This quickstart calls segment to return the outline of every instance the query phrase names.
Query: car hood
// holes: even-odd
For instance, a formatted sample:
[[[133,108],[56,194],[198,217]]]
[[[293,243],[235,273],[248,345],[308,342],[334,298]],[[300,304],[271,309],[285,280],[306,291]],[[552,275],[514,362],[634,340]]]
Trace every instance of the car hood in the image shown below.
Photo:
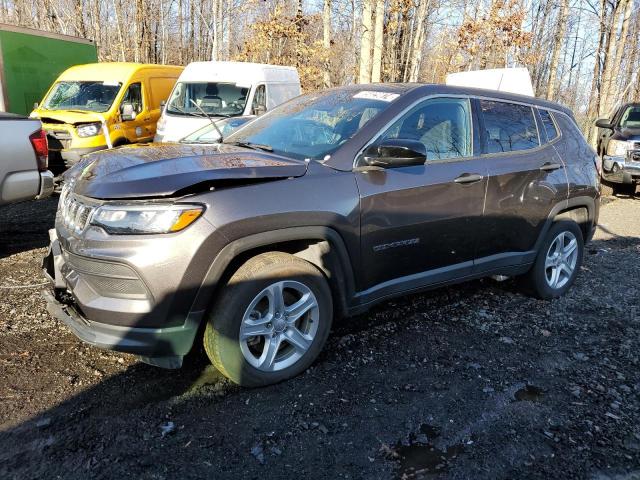
[[[74,182],[74,191],[78,194],[97,199],[126,199],[171,197],[182,192],[191,191],[199,186],[203,188],[231,182],[235,183],[303,176],[308,168],[305,162],[293,160],[269,153],[228,145],[205,145],[151,144],[147,145],[135,145],[101,151],[88,155],[65,174],[65,180]]]
[[[86,112],[78,110],[66,111],[65,110],[51,111],[40,109],[32,113],[32,116],[40,119],[43,124],[66,124],[75,125],[85,123],[98,122],[102,122],[104,117],[100,113],[90,112]]]

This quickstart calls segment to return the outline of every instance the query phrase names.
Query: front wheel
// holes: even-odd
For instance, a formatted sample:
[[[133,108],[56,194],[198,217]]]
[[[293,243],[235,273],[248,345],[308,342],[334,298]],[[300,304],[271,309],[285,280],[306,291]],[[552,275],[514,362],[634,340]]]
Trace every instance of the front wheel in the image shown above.
[[[526,287],[537,297],[543,299],[552,299],[564,295],[574,282],[582,263],[584,247],[584,242],[581,230],[574,221],[562,220],[554,223],[546,235],[533,266],[525,278]]]
[[[270,252],[251,258],[238,269],[228,282],[210,313],[204,335],[204,346],[208,356],[216,368],[224,375],[236,383],[244,386],[257,387],[279,382],[297,375],[307,369],[319,354],[329,334],[333,313],[331,293],[323,274],[312,264],[295,256],[278,252]]]

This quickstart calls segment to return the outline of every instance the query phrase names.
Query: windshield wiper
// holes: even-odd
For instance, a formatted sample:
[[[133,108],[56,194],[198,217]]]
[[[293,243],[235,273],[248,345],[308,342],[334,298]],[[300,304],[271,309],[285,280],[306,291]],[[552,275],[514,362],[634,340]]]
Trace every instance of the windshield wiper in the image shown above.
[[[252,149],[257,150],[261,150],[271,152],[273,152],[273,148],[269,145],[265,144],[254,143],[245,141],[237,141],[233,142],[223,142],[224,144],[238,146]]]

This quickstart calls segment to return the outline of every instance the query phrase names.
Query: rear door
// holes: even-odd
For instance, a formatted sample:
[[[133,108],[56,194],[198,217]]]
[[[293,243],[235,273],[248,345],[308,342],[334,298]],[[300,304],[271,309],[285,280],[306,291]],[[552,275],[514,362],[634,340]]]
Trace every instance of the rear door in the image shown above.
[[[473,128],[471,101],[467,98],[431,98],[418,104],[403,114],[371,142],[378,143],[391,138],[418,140],[426,146],[427,160],[424,165],[376,170],[355,169],[356,180],[361,196],[361,227],[362,273],[365,289],[363,295],[391,293],[463,276],[471,272],[474,258],[475,237],[481,225],[487,177],[483,159],[479,156]]]
[[[546,129],[556,129],[553,119],[545,117],[552,124],[545,127],[535,108],[528,105],[495,100],[482,99],[477,101],[483,136],[483,148],[489,174],[483,227],[478,233],[478,244],[476,270],[484,270],[509,265],[515,265],[532,261],[534,245],[552,208],[560,201],[567,198],[567,179],[564,165],[553,145],[558,137],[547,140]]]

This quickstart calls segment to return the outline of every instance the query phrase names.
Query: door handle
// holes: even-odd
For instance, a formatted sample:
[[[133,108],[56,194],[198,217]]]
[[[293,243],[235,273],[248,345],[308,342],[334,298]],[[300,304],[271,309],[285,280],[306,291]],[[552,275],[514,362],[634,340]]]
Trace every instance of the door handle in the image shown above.
[[[467,184],[477,182],[483,179],[483,176],[478,174],[473,174],[465,173],[454,179],[454,182],[460,184]]]
[[[562,164],[557,163],[545,162],[540,168],[541,171],[553,171],[562,168]]]

